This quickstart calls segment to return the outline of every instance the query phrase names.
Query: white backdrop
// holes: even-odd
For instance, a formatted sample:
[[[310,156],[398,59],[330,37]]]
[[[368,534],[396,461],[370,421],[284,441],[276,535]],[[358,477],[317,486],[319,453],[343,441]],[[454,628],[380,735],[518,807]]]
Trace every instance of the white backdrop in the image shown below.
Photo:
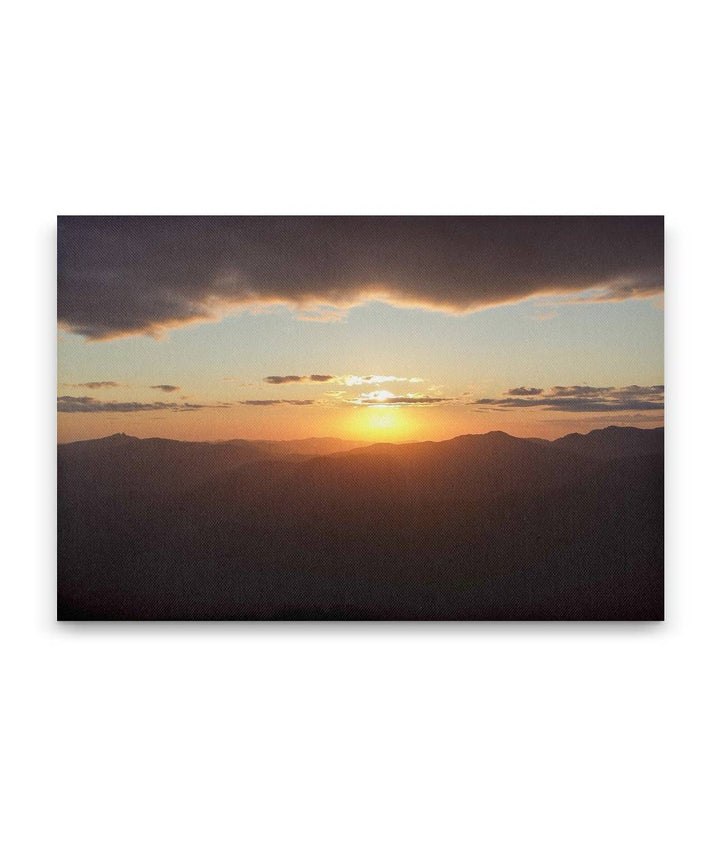
[[[718,226],[717,33],[709,3],[377,3],[70,2],[17,4],[5,12],[2,189],[3,286],[9,305],[1,338],[5,377],[2,647],[2,808],[0,843],[7,854],[98,856],[213,854],[542,854],[571,855],[717,853],[718,692],[717,395]],[[667,622],[647,625],[59,625],[54,622],[54,216],[60,213],[665,213],[667,233]]]

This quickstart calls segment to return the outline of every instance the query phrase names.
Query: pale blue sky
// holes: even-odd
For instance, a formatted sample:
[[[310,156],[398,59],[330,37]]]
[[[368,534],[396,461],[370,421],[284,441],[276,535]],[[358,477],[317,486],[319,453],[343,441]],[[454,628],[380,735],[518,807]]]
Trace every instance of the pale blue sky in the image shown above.
[[[347,425],[331,418],[326,408],[251,407],[237,404],[238,400],[284,398],[327,400],[336,385],[304,384],[276,386],[262,382],[267,375],[358,375],[375,374],[423,378],[423,383],[390,382],[381,386],[396,395],[411,393],[454,397],[470,391],[472,398],[499,396],[514,387],[593,386],[601,387],[646,386],[663,384],[663,312],[655,299],[599,303],[559,303],[546,299],[535,299],[461,315],[418,309],[397,308],[377,301],[352,308],[340,322],[299,321],[293,311],[279,306],[256,314],[242,310],[217,322],[193,324],[168,331],[162,340],[139,336],[89,343],[79,336],[62,332],[59,344],[59,394],[88,395],[103,401],[185,400],[199,403],[232,402],[234,407],[223,412],[148,414],[61,414],[62,437],[95,436],[128,426],[131,432],[169,436],[244,436],[282,434],[348,433]],[[556,422],[564,434],[575,425],[595,427],[598,421],[618,422],[618,415],[548,414],[535,409],[492,417],[472,415],[466,404],[443,405],[439,408],[412,409],[417,430],[428,430],[434,417],[441,433],[451,434],[507,426],[519,434],[518,419],[523,433],[552,434]],[[124,387],[85,391],[69,386],[90,381],[115,381]],[[182,389],[170,396],[150,388],[157,384],[174,384]]]
[[[201,323],[169,331],[160,341],[144,336],[87,343],[79,336],[63,333],[59,345],[59,380],[74,384],[91,380],[114,380],[135,387],[144,400],[156,394],[143,388],[162,382],[181,386],[186,393],[213,395],[228,391],[227,376],[259,384],[266,375],[323,373],[332,374],[380,374],[422,377],[430,384],[452,387],[479,386],[488,394],[497,394],[518,385],[544,386],[582,384],[609,386],[663,383],[663,314],[651,300],[549,306],[534,300],[458,316],[418,309],[402,309],[376,302],[351,309],[341,322],[298,321],[292,311],[280,307],[258,314],[240,312],[215,323]],[[555,316],[541,322],[536,316],[555,312]]]

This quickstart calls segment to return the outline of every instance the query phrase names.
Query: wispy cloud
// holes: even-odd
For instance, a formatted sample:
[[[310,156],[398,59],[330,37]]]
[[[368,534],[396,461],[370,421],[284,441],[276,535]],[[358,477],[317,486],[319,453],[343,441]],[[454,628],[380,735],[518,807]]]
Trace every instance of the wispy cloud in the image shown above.
[[[306,399],[302,400],[294,399],[260,399],[256,400],[242,400],[237,403],[244,405],[261,406],[293,405],[300,406],[313,405],[316,401]]]
[[[416,383],[422,383],[424,379],[415,377],[410,378],[390,375],[369,375],[363,376],[349,375],[342,378],[341,381],[347,386],[370,385],[399,382]]]
[[[631,276],[623,276],[603,282],[575,294],[563,298],[562,303],[613,302],[618,302],[630,299],[642,299],[655,297],[663,291],[657,287],[657,282],[654,276],[646,274]]]
[[[168,393],[179,391],[181,387],[173,385],[167,384],[161,384],[157,385],[154,385],[149,388],[156,389]]]
[[[63,383],[62,386],[68,388],[86,388],[92,390],[106,388],[116,388],[124,385],[114,381],[88,381],[90,382],[74,383]]]
[[[347,308],[341,308],[329,306],[319,306],[315,307],[296,311],[296,316],[297,320],[309,322],[327,323],[344,321],[347,316]]]
[[[57,411],[63,413],[120,413],[154,411],[190,412],[209,407],[214,405],[167,402],[135,402],[101,401],[92,397],[60,396],[57,400]]]

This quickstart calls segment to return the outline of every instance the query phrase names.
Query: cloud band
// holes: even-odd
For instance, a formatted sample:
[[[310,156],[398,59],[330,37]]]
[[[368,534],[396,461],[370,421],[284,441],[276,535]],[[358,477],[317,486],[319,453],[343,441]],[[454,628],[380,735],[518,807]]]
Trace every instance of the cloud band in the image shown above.
[[[375,299],[396,305],[462,313],[542,295],[558,295],[578,301],[607,301],[646,298],[663,291],[663,221],[661,217],[73,217],[58,219],[58,320],[61,328],[94,340],[141,334],[160,335],[172,327],[218,318],[235,308],[286,305],[311,320],[335,319],[350,307]]]
[[[664,385],[648,386],[631,385],[623,387],[557,386],[544,394],[542,390],[522,387],[509,391],[508,397],[478,399],[474,403],[485,409],[508,410],[519,408],[540,408],[546,411],[581,413],[585,412],[664,411]]]

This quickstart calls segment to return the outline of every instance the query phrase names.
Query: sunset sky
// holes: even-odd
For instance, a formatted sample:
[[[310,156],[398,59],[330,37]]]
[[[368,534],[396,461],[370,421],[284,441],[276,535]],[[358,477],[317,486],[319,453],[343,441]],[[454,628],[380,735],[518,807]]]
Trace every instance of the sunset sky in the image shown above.
[[[660,217],[434,218],[211,217],[193,218],[60,217],[58,225],[58,430],[60,443],[118,433],[186,439],[287,439],[321,436],[390,441],[436,439],[500,429],[515,435],[549,437],[615,424],[654,427],[663,423],[663,221]]]

